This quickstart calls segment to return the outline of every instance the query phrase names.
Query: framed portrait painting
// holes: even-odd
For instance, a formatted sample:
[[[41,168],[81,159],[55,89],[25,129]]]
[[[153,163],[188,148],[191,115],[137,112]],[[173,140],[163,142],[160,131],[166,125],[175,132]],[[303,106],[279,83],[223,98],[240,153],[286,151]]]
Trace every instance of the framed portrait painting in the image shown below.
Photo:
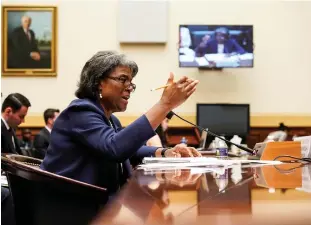
[[[2,76],[56,76],[57,38],[57,8],[52,6],[2,6],[2,44],[3,48],[2,55]]]

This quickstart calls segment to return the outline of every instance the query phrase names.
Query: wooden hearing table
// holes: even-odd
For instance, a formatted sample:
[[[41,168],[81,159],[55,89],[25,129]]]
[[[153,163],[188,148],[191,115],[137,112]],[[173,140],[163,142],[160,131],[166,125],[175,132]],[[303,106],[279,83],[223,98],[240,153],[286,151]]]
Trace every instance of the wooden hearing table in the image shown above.
[[[229,169],[220,168],[210,171],[195,169],[151,171],[137,170],[129,182],[120,192],[113,201],[104,208],[96,217],[91,224],[131,224],[135,225],[146,224],[203,224],[224,225],[228,224],[249,225],[271,224],[290,225],[311,225],[311,165],[303,165],[295,163],[275,166],[263,166],[249,167],[235,166]]]

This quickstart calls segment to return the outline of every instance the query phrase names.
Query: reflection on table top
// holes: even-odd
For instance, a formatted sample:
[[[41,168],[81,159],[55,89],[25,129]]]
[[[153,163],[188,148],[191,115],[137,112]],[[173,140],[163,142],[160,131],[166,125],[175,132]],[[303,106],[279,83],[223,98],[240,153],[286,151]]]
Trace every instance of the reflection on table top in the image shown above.
[[[209,171],[197,170],[177,170],[149,171],[137,170],[133,177],[116,198],[104,209],[98,214],[92,224],[174,224],[272,224],[310,224],[311,218],[311,165],[305,166],[297,164],[286,164],[275,166],[264,166],[249,168],[243,168],[238,165],[230,169],[216,168]]]

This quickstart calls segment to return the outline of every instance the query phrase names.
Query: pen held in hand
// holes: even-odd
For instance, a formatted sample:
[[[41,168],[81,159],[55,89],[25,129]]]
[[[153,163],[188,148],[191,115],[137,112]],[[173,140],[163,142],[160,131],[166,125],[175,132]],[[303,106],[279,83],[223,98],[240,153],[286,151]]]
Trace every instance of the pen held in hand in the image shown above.
[[[152,89],[150,90],[153,91],[154,91],[166,88],[167,87],[171,85],[166,85],[164,86],[159,87]]]

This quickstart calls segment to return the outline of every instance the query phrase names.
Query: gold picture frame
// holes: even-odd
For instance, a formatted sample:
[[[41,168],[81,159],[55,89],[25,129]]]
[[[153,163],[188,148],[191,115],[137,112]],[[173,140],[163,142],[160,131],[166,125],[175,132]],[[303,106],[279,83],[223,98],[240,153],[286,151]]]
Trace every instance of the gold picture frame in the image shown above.
[[[2,76],[57,76],[57,8],[53,6],[2,6]]]

